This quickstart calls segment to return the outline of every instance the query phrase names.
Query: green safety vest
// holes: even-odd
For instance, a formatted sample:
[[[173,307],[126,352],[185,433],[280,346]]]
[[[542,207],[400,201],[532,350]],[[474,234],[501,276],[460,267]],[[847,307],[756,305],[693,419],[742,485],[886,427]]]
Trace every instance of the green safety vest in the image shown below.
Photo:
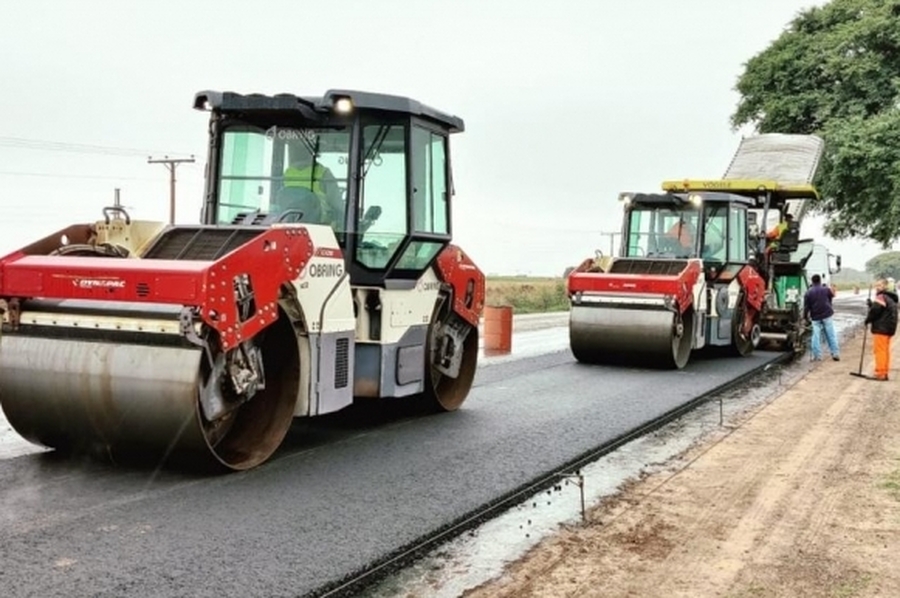
[[[325,198],[325,192],[322,186],[321,182],[326,170],[322,165],[316,164],[314,168],[310,166],[298,168],[292,166],[287,169],[284,174],[284,187],[305,187],[321,197]]]

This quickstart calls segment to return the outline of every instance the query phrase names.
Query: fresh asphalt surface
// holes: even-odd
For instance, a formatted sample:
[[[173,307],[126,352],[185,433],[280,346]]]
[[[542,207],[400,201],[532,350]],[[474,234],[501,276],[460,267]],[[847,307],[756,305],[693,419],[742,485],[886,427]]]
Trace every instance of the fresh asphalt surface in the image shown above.
[[[580,455],[779,356],[763,351],[746,358],[694,358],[684,371],[661,371],[580,365],[565,349],[509,360],[484,360],[469,398],[457,413],[411,418],[407,409],[398,407],[374,419],[367,408],[295,424],[275,458],[253,471],[202,478],[181,473],[118,468],[94,462],[63,460],[50,453],[30,454],[0,461],[0,596],[299,596],[336,581],[395,550],[524,485]]]

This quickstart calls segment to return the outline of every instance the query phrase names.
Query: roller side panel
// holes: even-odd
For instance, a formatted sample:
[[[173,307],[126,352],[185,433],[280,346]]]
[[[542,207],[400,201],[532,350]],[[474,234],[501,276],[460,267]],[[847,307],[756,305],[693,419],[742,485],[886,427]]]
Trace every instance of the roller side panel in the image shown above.
[[[441,280],[452,287],[453,301],[453,310],[471,325],[477,327],[482,314],[485,300],[485,279],[484,275],[464,251],[458,247],[451,244],[444,249],[436,260],[437,272]]]
[[[215,262],[205,262],[178,260],[130,260],[105,258],[13,255],[0,262],[0,297],[25,299],[35,297],[45,298],[109,300],[139,302],[170,303],[199,308],[199,317],[220,335],[222,347],[228,349],[255,335],[277,316],[277,302],[282,285],[298,276],[314,251],[308,232],[300,227],[271,228]],[[240,277],[249,277],[255,307],[254,314],[245,319],[239,316],[234,294],[234,286]]]

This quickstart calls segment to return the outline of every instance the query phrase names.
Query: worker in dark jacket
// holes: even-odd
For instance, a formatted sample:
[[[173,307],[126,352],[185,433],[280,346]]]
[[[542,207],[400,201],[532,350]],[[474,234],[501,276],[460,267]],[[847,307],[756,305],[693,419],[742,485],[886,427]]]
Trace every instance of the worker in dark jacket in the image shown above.
[[[881,278],[875,282],[876,297],[869,301],[869,310],[865,322],[870,328],[873,337],[874,369],[874,379],[883,381],[887,381],[891,362],[890,347],[891,340],[896,332],[898,321],[898,297],[896,293],[887,290],[887,280]]]
[[[812,323],[812,332],[810,347],[813,361],[820,361],[822,357],[821,342],[821,334],[824,333],[832,359],[836,361],[840,361],[840,352],[833,321],[834,310],[832,304],[832,300],[834,296],[834,290],[827,286],[822,285],[821,276],[815,273],[811,278],[812,284],[804,296],[804,318]]]

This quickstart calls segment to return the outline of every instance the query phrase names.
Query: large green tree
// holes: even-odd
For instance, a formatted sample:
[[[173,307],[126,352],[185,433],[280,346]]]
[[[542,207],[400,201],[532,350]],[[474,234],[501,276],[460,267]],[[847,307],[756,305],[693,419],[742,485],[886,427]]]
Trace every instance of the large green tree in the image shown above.
[[[865,237],[887,246],[900,238],[900,0],[833,0],[826,5],[803,10],[769,47],[747,62],[736,86],[741,98],[731,120],[734,127],[750,124],[760,133],[773,132],[820,135],[825,141],[823,160],[815,182],[823,198],[817,209],[827,215],[826,232],[834,238]]]
[[[896,251],[880,253],[865,263],[866,271],[877,277],[892,277],[896,279],[900,279],[900,252]]]

